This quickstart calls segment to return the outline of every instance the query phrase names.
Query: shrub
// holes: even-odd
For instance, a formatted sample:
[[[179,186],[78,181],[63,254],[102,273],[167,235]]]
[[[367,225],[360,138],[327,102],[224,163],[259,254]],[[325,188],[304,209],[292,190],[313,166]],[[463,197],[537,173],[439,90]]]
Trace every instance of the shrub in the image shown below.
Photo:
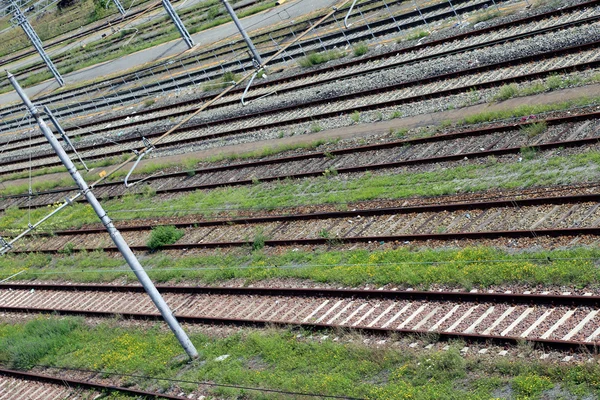
[[[368,46],[368,44],[364,42],[360,42],[360,43],[353,47],[353,52],[355,57],[358,57],[363,55],[367,53],[369,49]]]
[[[152,229],[147,245],[150,249],[155,250],[162,246],[172,244],[176,242],[183,236],[185,232],[174,227],[175,226],[169,225],[171,226],[159,226]]]

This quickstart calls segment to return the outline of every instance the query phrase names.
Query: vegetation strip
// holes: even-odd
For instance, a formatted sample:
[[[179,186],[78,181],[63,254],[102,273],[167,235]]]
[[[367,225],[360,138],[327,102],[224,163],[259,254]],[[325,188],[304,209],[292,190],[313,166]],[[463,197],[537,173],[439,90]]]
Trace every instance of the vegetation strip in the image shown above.
[[[222,398],[265,398],[251,392],[225,388],[199,389],[203,382],[218,382],[239,385],[363,398],[371,400],[384,399],[397,400],[411,398],[418,400],[448,398],[479,400],[501,397],[508,393],[514,397],[535,399],[553,394],[581,397],[596,395],[600,389],[600,370],[595,363],[569,364],[518,358],[517,354],[531,356],[537,354],[525,345],[510,350],[508,357],[479,357],[461,353],[464,342],[450,342],[448,351],[415,349],[408,346],[410,339],[398,347],[387,342],[377,347],[364,345],[363,340],[375,343],[371,338],[334,334],[327,337],[300,330],[271,330],[256,332],[241,331],[222,338],[192,332],[191,338],[197,348],[202,349],[203,363],[188,365],[178,361],[181,351],[171,334],[156,328],[120,327],[118,321],[87,325],[82,320],[69,317],[49,317],[11,324],[0,324],[0,356],[10,368],[29,369],[37,366],[101,371],[107,374],[123,374],[121,385],[166,389],[176,388],[187,394],[196,393]],[[431,338],[424,337],[413,341],[431,344]],[[56,343],[69,343],[58,347]]]

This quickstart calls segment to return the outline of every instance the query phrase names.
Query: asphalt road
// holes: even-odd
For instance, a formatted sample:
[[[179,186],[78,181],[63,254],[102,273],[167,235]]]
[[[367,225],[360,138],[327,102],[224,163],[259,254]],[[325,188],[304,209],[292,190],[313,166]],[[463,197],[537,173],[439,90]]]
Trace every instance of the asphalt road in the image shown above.
[[[185,43],[181,40],[175,40],[110,61],[64,75],[63,79],[67,85],[96,79],[99,77],[126,71],[136,66],[163,58],[175,55],[187,50]],[[242,23],[249,32],[277,23],[283,20],[292,20],[324,7],[331,7],[341,0],[293,0],[260,13],[242,19]],[[229,23],[192,35],[196,48],[201,49],[202,45],[216,42],[231,37],[231,41],[241,39],[233,21]],[[26,89],[26,93],[32,98],[43,93],[47,93],[59,86],[53,79]],[[13,91],[0,95],[0,107],[20,100],[17,94]]]

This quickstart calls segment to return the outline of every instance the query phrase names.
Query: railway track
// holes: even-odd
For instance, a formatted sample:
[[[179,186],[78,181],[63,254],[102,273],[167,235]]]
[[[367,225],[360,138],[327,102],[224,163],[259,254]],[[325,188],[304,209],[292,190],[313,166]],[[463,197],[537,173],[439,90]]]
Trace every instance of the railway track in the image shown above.
[[[188,286],[157,286],[180,321],[190,323],[262,326],[297,326],[315,330],[330,329],[344,329],[379,335],[385,334],[434,335],[440,340],[460,339],[471,342],[513,345],[525,340],[545,349],[595,352],[600,341],[599,314],[600,297],[589,293],[583,296],[570,295],[424,291],[282,288],[194,287]],[[50,313],[62,315],[82,315],[94,317],[110,317],[116,314],[132,319],[155,320],[161,317],[154,310],[154,305],[139,286],[34,284],[0,284],[0,310],[7,312],[32,313]]]
[[[535,123],[545,123],[548,128],[532,139],[526,131],[533,123],[514,123],[487,128],[450,133],[326,151],[310,152],[301,155],[278,157],[167,174],[144,178],[158,196],[228,186],[252,185],[258,182],[271,182],[288,179],[299,179],[324,176],[388,170],[431,164],[469,160],[518,154],[526,148],[536,151],[546,151],[561,148],[595,146],[600,138],[600,127],[596,120],[600,113],[594,112],[587,114],[573,114],[565,117],[551,118]],[[25,208],[45,207],[61,201],[76,188],[70,187],[35,193],[32,198],[27,194],[4,197],[0,203],[0,211],[10,207]],[[128,193],[144,193],[144,185],[128,189],[119,181],[99,185],[94,189],[98,196],[104,199],[118,198]],[[140,181],[133,179],[132,183]]]
[[[150,399],[158,398],[184,400],[189,398],[167,394],[151,392],[87,381],[72,379],[61,377],[0,368],[0,397],[7,399],[65,399],[69,398],[86,399],[95,399],[102,396],[105,393],[119,393],[137,398]]]
[[[174,224],[184,232],[183,237],[174,244],[162,246],[163,250],[178,250],[224,248],[252,246],[260,235],[261,244],[268,246],[323,245],[370,243],[400,243],[431,240],[440,241],[478,239],[555,237],[566,237],[577,244],[581,239],[576,236],[586,235],[595,238],[600,232],[600,194],[584,194],[549,197],[537,197],[525,199],[509,199],[481,202],[465,202],[343,211],[211,220],[189,218],[185,223]],[[58,254],[68,247],[72,251],[94,251],[99,249],[109,252],[118,252],[103,228],[60,230],[28,236],[16,244],[12,253],[36,253]],[[153,225],[131,225],[119,227],[133,251],[151,251],[147,245]]]
[[[142,92],[143,96],[162,93],[189,85],[194,85],[221,75],[225,68],[233,72],[242,72],[253,67],[250,59],[236,60],[194,72],[186,72],[177,77],[171,76],[172,70],[168,72],[167,86],[157,83],[138,83],[136,88],[130,88],[115,95],[108,102],[105,98],[101,100],[104,105],[119,104],[140,98],[133,91]],[[422,21],[416,11],[378,22],[368,24],[370,28],[376,27],[374,33],[364,32],[369,28],[365,25],[351,28],[348,33],[332,33],[321,39],[311,38],[291,47],[286,54],[292,56],[301,56],[310,51],[326,48],[334,48],[349,42],[359,42],[374,36],[389,34],[399,30],[397,24],[398,20],[403,18],[409,20],[401,27],[405,29],[421,25]],[[440,3],[422,10],[429,22],[452,17],[455,15],[445,3]],[[460,13],[469,12],[487,5],[491,5],[491,0],[463,0],[467,3],[456,10]],[[74,89],[75,94],[70,91],[64,91],[59,94],[61,100],[74,97],[81,91],[87,93],[90,87]],[[153,72],[145,74],[143,70],[133,74],[130,78],[137,80],[145,76],[151,77],[152,82],[156,80]],[[84,110],[98,110],[97,100],[78,102],[77,106],[92,104]],[[198,62],[195,55],[186,62],[181,61],[172,67],[176,70],[179,66]],[[125,82],[125,75],[114,79],[116,87],[121,87]],[[2,110],[2,115],[7,115],[20,107],[14,106]],[[261,51],[263,56],[267,57],[275,53],[277,49]],[[42,96],[37,101],[56,101],[56,99],[46,96]],[[67,108],[59,107],[56,112],[60,113]],[[100,85],[104,88],[108,86],[105,82],[94,86]],[[206,58],[214,57],[211,52]],[[109,88],[114,89],[111,83]]]
[[[346,79],[414,63],[426,61],[510,42],[532,36],[593,22],[600,17],[591,3],[586,3],[564,9],[526,18],[464,34],[410,47],[399,52],[394,51],[370,57],[363,60],[355,60],[324,68],[291,76],[256,83],[245,98],[251,100],[263,96],[271,91],[275,91],[279,94],[321,85],[341,79]],[[123,121],[124,116],[115,116],[85,123],[78,123],[77,129],[66,129],[71,135],[85,129],[87,134],[102,132],[117,128],[126,128],[157,121],[167,118],[183,116],[193,111],[198,101],[209,99],[210,95],[204,95],[197,99],[184,101],[156,108],[136,110],[136,120]],[[27,146],[27,138],[13,139],[7,149],[15,150]],[[240,100],[232,95],[218,102],[213,108],[236,104]],[[111,123],[111,128],[99,128],[88,130],[92,127]],[[240,95],[244,88],[239,88],[231,93]],[[145,114],[150,116],[140,120]],[[42,143],[36,139],[33,143]],[[12,127],[5,124],[5,128]]]
[[[244,114],[230,117],[232,110],[225,107],[219,110],[219,114],[199,123],[193,121],[177,130],[158,144],[156,148],[168,148],[171,153],[185,144],[188,151],[191,144],[203,141],[203,148],[208,148],[208,140],[223,145],[213,139],[234,138],[239,141],[244,134],[270,129],[276,135],[276,129],[357,112],[379,110],[467,92],[473,89],[479,90],[498,87],[508,83],[528,81],[562,73],[593,68],[600,66],[596,50],[598,42],[592,42],[539,54],[455,72],[447,73],[413,81],[397,83],[384,87],[319,99],[274,109],[249,110],[252,114]],[[107,140],[108,136],[99,134],[89,138],[86,144],[80,144],[77,149],[87,159],[100,159],[117,155],[130,151],[130,147],[139,143],[140,135],[150,139],[162,135],[153,124],[145,133],[137,130],[115,137],[120,143],[108,145],[113,139]],[[30,167],[30,157],[14,157],[6,156],[0,164],[11,166],[3,170],[4,174],[20,171]],[[49,150],[31,156],[31,166],[36,167],[59,165]],[[542,57],[550,57],[532,66],[529,62],[538,60]]]

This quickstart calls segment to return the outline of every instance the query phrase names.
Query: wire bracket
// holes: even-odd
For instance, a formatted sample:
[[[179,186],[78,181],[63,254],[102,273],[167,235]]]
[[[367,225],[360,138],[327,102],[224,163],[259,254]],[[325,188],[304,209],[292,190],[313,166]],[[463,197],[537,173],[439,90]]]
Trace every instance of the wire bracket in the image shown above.
[[[142,136],[142,141],[145,147],[142,151],[133,150],[133,153],[138,156],[134,164],[128,173],[124,180],[125,187],[130,188],[138,184],[155,176],[164,174],[164,171],[161,171],[155,174],[149,176],[143,179],[137,181],[131,184],[128,183],[128,179],[144,156],[148,154],[154,150],[155,146],[146,138]]]
[[[347,30],[352,24],[350,23],[349,25],[348,20],[353,9],[357,2],[357,0],[354,0],[351,5],[344,19],[344,25]]]

